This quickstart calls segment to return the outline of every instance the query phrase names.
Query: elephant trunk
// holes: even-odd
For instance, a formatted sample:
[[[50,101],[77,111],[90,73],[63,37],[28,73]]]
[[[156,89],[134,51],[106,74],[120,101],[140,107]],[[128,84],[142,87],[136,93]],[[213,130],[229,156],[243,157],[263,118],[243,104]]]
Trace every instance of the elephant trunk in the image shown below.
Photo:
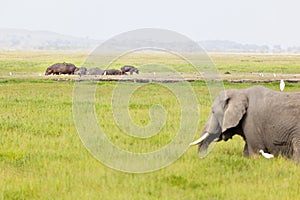
[[[197,145],[198,145],[198,152],[203,155],[207,152],[209,147],[212,142],[217,142],[221,140],[222,140],[221,135],[222,134],[220,125],[219,125],[218,121],[214,115],[212,114],[210,114],[208,119],[204,125],[203,129],[202,130],[202,136],[198,139],[191,143],[190,142],[190,146]]]
[[[212,142],[217,142],[221,140],[223,140],[217,135],[219,134],[209,134],[209,136],[202,142],[198,144],[198,152],[202,155],[206,155],[209,147]]]
[[[212,142],[217,142],[221,140],[221,138],[217,135],[219,134],[211,134],[207,132],[205,133],[198,139],[191,143],[190,142],[190,146],[197,145],[198,145],[198,152],[203,155],[206,154],[207,151],[209,146]]]

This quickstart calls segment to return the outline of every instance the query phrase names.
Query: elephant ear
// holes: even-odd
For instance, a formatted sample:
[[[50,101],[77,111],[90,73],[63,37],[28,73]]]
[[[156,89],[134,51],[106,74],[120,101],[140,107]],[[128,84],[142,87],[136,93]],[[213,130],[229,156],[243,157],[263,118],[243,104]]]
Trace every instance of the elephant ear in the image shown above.
[[[229,129],[237,126],[245,114],[247,110],[248,106],[248,99],[245,93],[242,93],[236,90],[230,90],[232,91],[227,91],[225,95],[225,109],[223,121],[222,132],[224,132]]]

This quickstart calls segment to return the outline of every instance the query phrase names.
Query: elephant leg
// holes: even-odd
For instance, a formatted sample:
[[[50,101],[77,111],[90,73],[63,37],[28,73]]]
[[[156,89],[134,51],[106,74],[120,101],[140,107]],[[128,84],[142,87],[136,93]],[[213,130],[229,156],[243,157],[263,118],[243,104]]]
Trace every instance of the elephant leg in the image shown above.
[[[251,145],[251,143],[247,142],[246,143],[244,149],[244,156],[249,157],[255,157],[259,156],[259,151],[260,149],[264,149],[264,147],[261,147],[263,146],[257,144]]]
[[[300,140],[296,140],[298,141],[294,141],[293,144],[293,160],[294,160],[298,163],[300,163]]]
[[[244,147],[243,154],[244,157],[249,157],[249,155],[248,146],[246,142]]]

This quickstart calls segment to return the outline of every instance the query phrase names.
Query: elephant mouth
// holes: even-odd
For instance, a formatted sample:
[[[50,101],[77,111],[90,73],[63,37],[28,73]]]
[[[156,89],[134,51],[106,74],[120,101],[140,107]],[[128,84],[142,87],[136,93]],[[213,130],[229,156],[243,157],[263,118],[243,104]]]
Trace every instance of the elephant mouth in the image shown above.
[[[216,138],[212,141],[214,142],[218,142],[222,140],[222,138],[220,137]]]
[[[218,137],[216,138],[211,142],[219,142],[223,140],[224,141],[228,141],[228,140],[232,139],[232,135],[228,135],[222,134]]]
[[[227,137],[226,135],[222,135],[222,140],[227,141],[230,139],[232,139],[232,136]]]
[[[223,133],[220,135],[220,140],[228,141],[229,139],[233,139],[232,138],[234,134],[233,134],[230,132],[227,131]]]
[[[227,133],[227,132],[219,134],[213,134],[206,132],[200,138],[195,141],[191,143],[190,142],[190,146],[196,145],[203,146],[210,146],[208,145],[212,142],[218,142],[224,140],[222,141],[227,141],[233,137],[233,134]]]

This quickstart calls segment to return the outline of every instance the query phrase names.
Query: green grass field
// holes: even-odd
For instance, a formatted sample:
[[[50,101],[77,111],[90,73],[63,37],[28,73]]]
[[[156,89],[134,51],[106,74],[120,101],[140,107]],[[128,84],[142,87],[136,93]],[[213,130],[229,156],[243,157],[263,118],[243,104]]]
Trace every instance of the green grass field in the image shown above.
[[[296,74],[300,74],[300,55],[289,55],[283,54],[279,55],[267,54],[215,54],[213,53],[209,55],[219,72],[222,73],[229,71],[234,73],[247,72],[266,72],[275,73]],[[11,72],[18,74],[44,73],[47,67],[57,62],[71,62],[78,66],[83,66],[90,52],[55,51],[31,51],[27,52],[23,51],[1,51],[0,58],[0,76],[4,76]],[[137,65],[138,66],[142,63],[154,63],[172,67],[178,71],[184,72],[193,70],[184,60],[171,54],[161,53],[154,53],[150,54],[146,53],[134,53],[121,57],[111,64],[110,68],[118,68],[125,64]],[[97,66],[103,68],[106,66]]]
[[[205,159],[200,159],[196,147],[192,147],[185,152],[183,156],[171,165],[158,171],[142,174],[133,174],[121,172],[107,167],[97,160],[86,150],[79,137],[74,123],[72,111],[72,97],[74,86],[74,82],[58,82],[35,77],[25,78],[6,77],[8,72],[12,71],[16,73],[37,73],[44,72],[45,68],[55,62],[72,62],[79,66],[83,64],[86,56],[86,52],[40,52],[1,52],[0,57],[0,75],[4,75],[0,81],[0,199],[273,199],[300,199],[299,185],[300,179],[299,166],[292,161],[280,157],[268,161],[262,157],[249,159],[242,156],[244,142],[237,136],[227,142],[219,142]],[[137,139],[124,134],[114,125],[111,103],[112,92],[117,82],[99,82],[97,86],[95,108],[98,122],[105,132],[108,138],[122,149],[133,152],[149,152],[157,150],[171,141],[180,124],[180,107],[175,97],[168,89],[157,84],[127,83],[141,86],[133,95],[129,103],[129,111],[134,122],[139,125],[144,126],[150,122],[148,110],[154,104],[161,104],[167,112],[166,125],[158,135],[146,140]],[[212,58],[220,71],[243,72],[249,71],[264,72],[272,72],[295,73],[299,73],[300,55],[261,55],[213,54]],[[210,97],[205,82],[199,81],[190,83],[197,97],[200,113],[198,136],[203,125],[210,111]],[[225,88],[245,88],[256,84],[250,83],[236,84],[224,82]],[[286,91],[300,91],[300,83],[286,83]],[[176,65],[176,61],[163,57],[156,57],[160,61],[170,65]],[[278,82],[261,84],[278,91]],[[119,62],[118,65],[131,63],[131,59]],[[174,87],[180,87],[179,83],[174,83]],[[184,71],[184,66],[180,64],[180,69]]]

